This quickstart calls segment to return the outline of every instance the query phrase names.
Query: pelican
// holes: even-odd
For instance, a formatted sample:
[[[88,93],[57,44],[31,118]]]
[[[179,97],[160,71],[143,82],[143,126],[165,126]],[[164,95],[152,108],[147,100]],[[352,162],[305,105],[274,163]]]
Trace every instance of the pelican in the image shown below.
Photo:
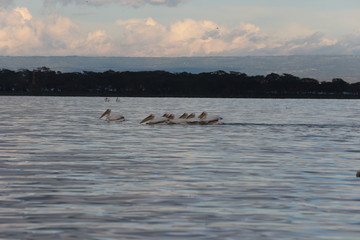
[[[190,124],[196,124],[200,122],[200,119],[197,117],[196,117],[195,113],[192,113],[186,117],[186,122]]]
[[[111,109],[107,109],[100,117],[99,119],[103,118],[102,117],[106,116],[106,121],[110,122],[111,121],[115,121],[120,122],[125,121],[125,120],[124,116],[120,115],[111,115]]]
[[[205,112],[202,112],[198,117],[200,125],[201,124],[218,124],[221,119],[222,121],[222,117],[214,115],[215,116],[209,116],[207,112],[203,111]]]
[[[189,114],[185,113],[178,117],[175,117],[174,114],[170,114],[166,117],[168,117],[168,123],[171,124],[183,124],[187,123],[187,116],[188,118]]]
[[[195,113],[192,113],[185,118],[189,120],[190,120],[194,118],[195,118],[196,114],[195,116]]]
[[[143,123],[151,125],[154,124],[164,124],[168,122],[169,120],[168,116],[170,115],[166,113],[163,116],[157,117],[155,115],[151,114],[140,122],[141,125]]]

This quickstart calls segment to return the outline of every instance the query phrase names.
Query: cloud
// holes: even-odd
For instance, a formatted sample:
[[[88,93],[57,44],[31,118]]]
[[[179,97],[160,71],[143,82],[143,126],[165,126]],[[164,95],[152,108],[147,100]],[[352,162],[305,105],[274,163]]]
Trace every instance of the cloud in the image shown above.
[[[101,6],[113,4],[117,4],[123,6],[140,7],[146,5],[163,5],[172,7],[189,1],[191,0],[44,0],[44,5],[47,6],[52,6],[58,4],[66,5],[69,4],[84,5]]]
[[[34,18],[28,10],[27,8],[13,8],[15,9],[8,10],[0,9],[0,55],[48,55],[67,54],[72,51],[71,47],[73,42],[75,42],[81,34],[78,26],[69,19],[61,16],[50,16],[42,20]]]
[[[353,33],[346,36],[337,43],[334,49],[334,51],[338,52],[342,52],[344,54],[348,54],[359,55],[360,53],[360,30],[358,30]]]
[[[84,28],[69,18],[58,15],[47,16],[41,19],[33,16],[27,8],[18,7],[11,9],[0,8],[0,55],[42,55],[46,56],[58,55],[113,56],[167,57],[190,56],[235,56],[258,55],[335,54],[360,54],[360,30],[341,39],[332,39],[320,32],[307,30],[304,34],[284,37],[275,36],[270,34],[254,24],[243,22],[231,27],[219,24],[209,20],[196,20],[188,18],[165,25],[153,18],[135,19],[124,19],[116,21],[109,30]]]
[[[336,40],[332,40],[328,38],[326,38],[324,34],[319,32],[316,32],[308,36],[296,39],[286,42],[283,46],[286,52],[287,51],[292,54],[307,54],[312,53],[315,51],[326,48],[330,46],[334,46],[337,42]]]
[[[101,30],[96,30],[98,31],[91,32],[83,39],[78,40],[80,41],[74,41],[72,47],[74,56],[75,55],[90,55],[103,56],[110,55],[111,53],[115,48],[114,44],[111,38],[106,32]]]
[[[124,52],[130,56],[154,56],[158,57],[165,56],[171,57],[178,56],[242,56],[253,55],[257,56],[262,55],[295,55],[358,54],[360,53],[360,31],[341,39],[330,38],[321,32],[302,29],[303,34],[294,31],[294,35],[288,35],[281,37],[274,35],[262,30],[259,26],[248,23],[241,23],[234,27],[229,27],[220,25],[213,21],[203,20],[186,19],[175,22],[168,26],[163,25],[157,22],[153,18],[143,19],[120,20],[117,22],[123,35],[121,37],[122,46],[126,46],[123,51],[118,45],[119,53]]]
[[[187,19],[173,23],[170,27],[165,26],[157,22],[151,18],[146,19],[142,19],[120,20],[116,22],[124,33],[122,39],[123,44],[127,46],[127,51],[133,49],[136,56],[159,56],[192,55],[196,53],[203,53],[212,51],[209,48],[212,41],[219,38],[219,33],[216,23],[209,21],[196,21],[191,19]]]
[[[15,8],[9,11],[0,8],[0,54],[5,55],[14,55],[12,54],[19,55],[22,50],[25,52],[28,49],[38,46],[40,47],[41,45],[36,37],[36,31],[32,20],[32,16],[29,11],[25,8]]]
[[[224,26],[220,26],[216,23],[212,21],[187,19],[175,22],[168,27],[158,23],[153,19],[145,19],[143,20],[121,20],[117,22],[124,32],[123,42],[126,42],[128,52],[132,47],[136,52],[136,56],[192,56],[215,55],[220,55],[223,53],[229,54],[233,51],[238,53],[241,51],[248,53],[255,50],[268,47],[272,44],[267,37],[263,35],[259,27],[252,24],[243,23],[239,24],[235,29],[230,29]]]

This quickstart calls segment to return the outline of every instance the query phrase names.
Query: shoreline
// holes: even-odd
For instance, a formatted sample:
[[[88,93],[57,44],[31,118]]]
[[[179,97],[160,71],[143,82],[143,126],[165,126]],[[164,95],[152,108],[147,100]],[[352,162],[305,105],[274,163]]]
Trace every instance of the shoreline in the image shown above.
[[[256,95],[248,96],[250,95],[228,96],[219,96],[197,95],[133,95],[111,94],[96,94],[80,93],[76,94],[72,93],[64,94],[41,94],[19,93],[0,93],[0,96],[19,96],[19,97],[23,96],[44,97],[118,97],[151,98],[224,98],[233,99],[237,98],[250,99],[345,99],[343,100],[350,99],[360,99],[360,95],[349,95],[333,94],[315,95],[317,94],[311,95]]]

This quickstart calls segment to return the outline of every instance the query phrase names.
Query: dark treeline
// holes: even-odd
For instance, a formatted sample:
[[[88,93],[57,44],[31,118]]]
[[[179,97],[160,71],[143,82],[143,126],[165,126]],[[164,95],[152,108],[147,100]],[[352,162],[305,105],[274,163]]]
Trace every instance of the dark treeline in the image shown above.
[[[174,73],[163,71],[118,72],[110,70],[103,72],[94,72],[90,71],[67,73],[58,72],[44,67],[33,70],[24,69],[17,71],[5,69],[0,70],[0,95],[42,95],[87,96],[144,96],[167,97],[259,97],[318,98],[360,98],[360,83],[349,83],[337,77],[330,82],[323,82],[310,78],[300,78],[287,73],[281,75],[273,73],[263,76],[249,76],[244,73],[219,71],[194,74],[186,72]]]

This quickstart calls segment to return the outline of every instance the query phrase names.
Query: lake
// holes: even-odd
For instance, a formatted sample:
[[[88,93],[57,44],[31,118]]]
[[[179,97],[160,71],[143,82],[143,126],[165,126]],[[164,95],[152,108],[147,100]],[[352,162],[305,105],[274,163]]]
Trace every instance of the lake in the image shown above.
[[[147,98],[121,98],[119,103],[112,97],[110,102],[105,102],[103,97],[28,97],[0,96],[0,239],[99,239],[103,240],[128,239],[321,239],[356,240],[360,233],[360,178],[355,177],[356,171],[360,169],[360,100],[270,99]],[[224,117],[221,125],[139,125],[140,121],[151,113],[159,115],[168,112],[179,115],[185,112],[198,114],[203,111]],[[113,122],[109,123],[98,118],[107,108],[124,115],[128,121],[119,123]]]

